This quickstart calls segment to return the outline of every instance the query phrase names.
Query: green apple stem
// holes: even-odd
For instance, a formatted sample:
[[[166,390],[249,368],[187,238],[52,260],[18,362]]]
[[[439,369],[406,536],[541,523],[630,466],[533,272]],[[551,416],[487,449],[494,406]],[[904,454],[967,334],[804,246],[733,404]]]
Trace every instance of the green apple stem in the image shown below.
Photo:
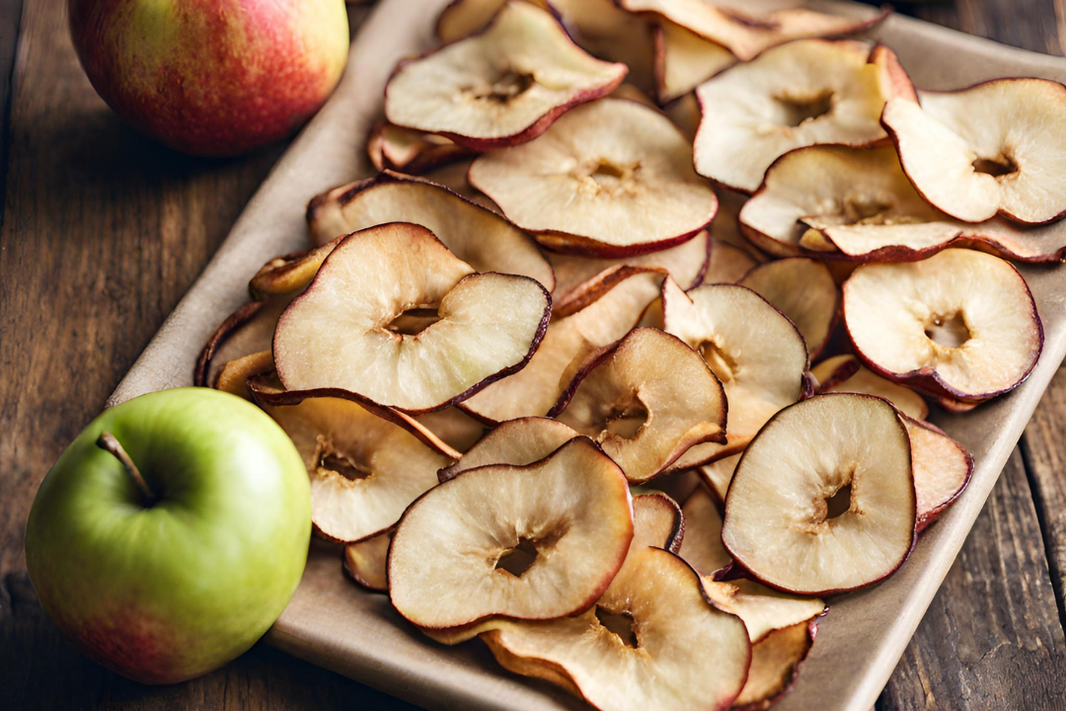
[[[98,447],[112,454],[122,463],[142,493],[146,505],[150,506],[155,503],[156,498],[137,467],[116,437],[108,432],[102,432],[96,443]]]

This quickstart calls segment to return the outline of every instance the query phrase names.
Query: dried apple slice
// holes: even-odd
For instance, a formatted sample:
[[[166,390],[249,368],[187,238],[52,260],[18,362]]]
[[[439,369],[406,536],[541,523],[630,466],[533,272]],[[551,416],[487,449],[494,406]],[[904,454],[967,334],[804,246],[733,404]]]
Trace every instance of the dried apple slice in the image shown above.
[[[720,383],[700,356],[681,341],[656,329],[638,328],[582,369],[550,413],[579,432],[595,438],[607,454],[619,464],[631,482],[642,483],[661,473],[692,445],[713,440],[724,440],[726,417],[725,397]]]
[[[1066,130],[1066,88],[1061,83],[1035,78],[997,79],[954,92],[920,92],[920,103],[897,99],[886,104],[882,121],[896,145],[904,171],[919,192],[941,211],[967,222],[982,222],[1000,214],[1022,223],[1040,224],[1055,220],[1066,213],[1066,144],[1061,136]]]
[[[562,317],[572,314],[584,306],[587,293],[601,288],[599,277],[607,270],[619,266],[643,267],[665,271],[680,285],[686,289],[698,285],[713,255],[710,237],[706,231],[701,231],[696,237],[671,248],[643,255],[617,259],[595,259],[579,256],[552,253],[549,258],[555,273],[556,287],[553,297],[553,317]],[[612,269],[609,277],[617,278],[626,272]]]
[[[806,658],[814,642],[817,631],[817,619],[773,631],[752,647],[752,661],[744,688],[734,703],[735,711],[761,711],[768,708],[791,688],[797,679],[800,665]]]
[[[450,407],[444,409],[418,415],[415,419],[422,427],[459,452],[467,452],[485,433],[485,429],[483,424],[475,420],[456,407]]]
[[[438,476],[440,482],[448,481],[466,470],[493,464],[527,465],[545,458],[579,434],[567,425],[552,419],[543,417],[525,417],[504,422],[481,438],[460,460],[439,471]]]
[[[649,95],[654,89],[653,66],[654,49],[651,25],[647,20],[620,9],[613,0],[552,0],[554,8],[560,13],[563,22],[580,46],[597,57],[626,64],[629,68],[627,79]]]
[[[719,183],[744,192],[752,192],[761,185],[765,173],[775,159],[793,149],[818,144],[865,146],[887,139],[878,119],[887,100],[907,89],[890,80],[886,65],[897,66],[893,56],[882,51],[872,55],[867,45],[852,41],[799,40],[767,50],[754,60],[728,68],[701,85],[696,91],[703,115],[694,143],[695,171]]]
[[[397,126],[385,121],[379,121],[372,131],[367,144],[367,153],[373,166],[379,171],[393,170],[409,174],[419,174],[442,164],[462,160],[474,154],[471,149],[457,144],[447,137]]]
[[[711,243],[710,257],[707,268],[700,283],[702,285],[724,283],[734,283],[738,281],[759,264],[748,252],[732,244],[712,238]]]
[[[983,400],[1012,389],[1026,378],[1036,363],[1043,345],[1043,329],[1027,283],[1012,265],[994,256],[970,250],[948,249],[920,262],[900,264],[867,264],[857,269],[844,285],[845,323],[856,353],[874,372],[892,380],[946,396],[966,400]]]
[[[831,336],[839,315],[841,298],[832,275],[825,265],[813,259],[801,258],[788,258],[762,264],[750,271],[738,283],[751,289],[771,303],[791,320],[803,335],[812,359],[816,358],[823,350]]]
[[[494,465],[471,469],[431,490],[409,507],[397,527],[389,554],[388,569],[391,602],[400,614],[420,627],[446,629],[497,615],[526,619],[548,619],[582,612],[595,603],[621,567],[634,534],[628,485],[620,469],[586,438],[576,438],[540,462],[528,466]]]
[[[265,350],[241,357],[226,363],[219,372],[214,387],[219,390],[230,393],[249,400],[254,399],[247,386],[249,378],[269,372],[274,370],[273,356],[271,350]]]
[[[588,304],[573,315],[552,321],[538,350],[524,369],[491,385],[460,404],[461,409],[484,422],[495,423],[520,417],[545,415],[554,406],[581,366],[601,349],[616,342],[627,334],[640,319],[645,308],[658,296],[664,274],[657,270],[617,266],[618,278],[607,278],[598,281],[602,288],[595,292],[587,289],[584,294]]]
[[[345,546],[344,559],[343,563],[345,572],[357,583],[368,590],[383,592],[388,590],[387,575],[387,563],[388,549],[392,539],[392,531],[390,530],[356,543],[352,543]]]
[[[913,545],[916,520],[916,499],[908,433],[893,407],[884,400],[862,395],[841,393],[817,396],[786,408],[775,416],[750,443],[735,472],[726,499],[722,541],[734,560],[754,578],[779,590],[811,595],[822,595],[861,588],[884,579],[902,565]]]
[[[375,177],[336,188],[313,199],[308,207],[308,218],[314,242],[326,246],[307,255],[309,261],[314,253],[320,265],[339,235],[344,235],[376,225],[397,221],[412,222],[426,227],[459,258],[479,271],[523,275],[537,280],[550,292],[555,283],[551,265],[527,235],[498,215],[461,197],[440,185],[392,173],[383,173]]]
[[[271,349],[272,338],[278,319],[290,303],[292,296],[253,301],[240,307],[225,319],[208,341],[198,357],[194,372],[193,383],[198,386],[215,387],[221,370],[227,363],[249,355]]]
[[[623,257],[664,249],[693,237],[713,219],[718,205],[713,189],[692,170],[692,148],[685,136],[669,119],[656,110],[629,100],[608,98],[576,108],[561,118],[537,141],[485,154],[472,163],[468,180],[502,208],[505,215],[551,250],[602,257]]]
[[[903,414],[918,420],[924,420],[929,415],[929,409],[924,399],[911,389],[881,377],[864,367],[855,355],[845,354],[826,359],[812,369],[812,374],[818,382],[817,391],[821,393],[828,392],[850,392],[866,394],[884,398],[890,402]]]
[[[694,90],[678,98],[663,107],[664,112],[679,128],[690,139],[694,138],[698,129],[701,118],[701,109]]]
[[[968,484],[973,468],[973,458],[967,449],[932,424],[904,416],[903,420],[911,440],[915,487],[917,499],[917,532],[924,530],[959,496]]]
[[[388,121],[399,126],[443,135],[468,148],[483,150],[529,141],[543,133],[558,118],[573,107],[609,94],[625,78],[627,66],[595,59],[573,43],[562,26],[548,12],[524,2],[508,2],[483,32],[439,49],[420,58],[401,64],[388,82],[385,92],[385,114]]]
[[[717,460],[701,466],[696,470],[705,485],[724,503],[736,467],[742,455],[741,452]]]
[[[704,38],[673,22],[663,19],[657,24],[655,38],[655,69],[657,94],[660,103],[666,104],[690,92],[713,75],[737,62],[737,57],[721,44]]]
[[[729,565],[733,561],[721,542],[722,516],[715,501],[704,487],[698,486],[686,499],[682,508],[685,524],[685,531],[678,554],[698,572],[704,575],[709,575]]]
[[[392,223],[364,229],[343,239],[331,253],[306,291],[294,300],[278,320],[273,349],[279,378],[288,390],[335,388],[355,393],[381,405],[416,413],[443,408],[472,394],[492,381],[521,368],[529,360],[544,334],[550,312],[550,297],[539,283],[528,277],[489,273],[480,275],[454,255],[424,227],[407,223]],[[436,322],[421,329],[393,330],[395,319],[414,309],[436,310]]]
[[[443,44],[447,44],[463,39],[483,30],[500,10],[507,4],[507,0],[452,0],[441,12],[436,23],[436,34]],[[525,0],[536,6],[549,11],[554,11],[551,3],[546,0]]]
[[[784,257],[812,251],[827,258],[873,261],[909,261],[927,256],[955,244],[977,243],[1001,255],[1032,262],[1057,261],[1066,253],[1066,228],[1059,224],[1025,230],[999,217],[974,226],[955,219],[929,206],[908,180],[892,147],[853,149],[835,146],[811,146],[790,152],[777,160],[768,170],[762,187],[745,205],[739,217],[745,234],[765,251]]]
[[[327,539],[342,542],[360,541],[379,534],[394,525],[411,502],[437,484],[436,471],[452,462],[450,456],[429,446],[405,428],[368,410],[355,401],[343,398],[307,396],[301,392],[268,398],[272,403],[287,402],[292,404],[269,404],[261,399],[264,409],[279,423],[296,445],[311,478],[312,520],[316,533]]]

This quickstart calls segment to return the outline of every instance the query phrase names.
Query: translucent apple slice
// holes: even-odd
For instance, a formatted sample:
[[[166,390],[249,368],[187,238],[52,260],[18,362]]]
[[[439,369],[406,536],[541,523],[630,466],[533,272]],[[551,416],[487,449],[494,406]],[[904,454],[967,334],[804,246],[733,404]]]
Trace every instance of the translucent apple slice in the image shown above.
[[[1011,264],[994,256],[970,250],[948,249],[920,262],[901,264],[867,264],[857,269],[844,285],[845,323],[856,353],[874,372],[892,380],[946,396],[966,400],[982,400],[1013,389],[1029,375],[1042,350],[1043,330],[1028,284]]]
[[[307,255],[307,261],[315,254],[319,265],[337,243],[337,237],[372,226],[397,221],[412,222],[428,228],[455,255],[479,271],[522,275],[535,279],[551,292],[556,282],[551,266],[529,236],[498,215],[437,184],[392,173],[382,173],[376,177],[336,188],[313,199],[308,207],[308,218],[314,242],[326,246]]]
[[[626,65],[597,60],[575,45],[562,27],[550,13],[526,2],[507,2],[484,31],[446,46],[417,59],[400,64],[385,89],[385,116],[394,125],[442,135],[470,148],[482,150],[529,141],[541,134],[560,116],[573,107],[609,94],[626,77]]]
[[[867,29],[883,19],[888,13],[888,9],[876,16],[862,20],[823,13],[803,8],[789,8],[761,14],[741,13],[704,0],[619,0],[620,6],[632,12],[653,13],[687,29],[696,35],[726,47],[742,60],[751,60],[768,48],[801,38],[834,37],[851,34]]]
[[[554,406],[581,366],[602,349],[616,342],[627,334],[640,319],[645,309],[659,294],[664,274],[657,270],[618,266],[619,278],[603,279],[599,283],[603,288],[594,293],[590,289],[584,292],[589,303],[573,315],[552,321],[538,350],[524,369],[491,385],[460,404],[461,409],[484,422],[495,423],[520,417],[545,415]]]
[[[901,565],[911,550],[915,536],[916,499],[908,433],[893,407],[884,400],[858,394],[827,394],[805,400],[778,413],[750,443],[735,472],[726,499],[722,541],[734,560],[755,579],[779,590],[810,595],[822,595],[861,588],[884,579]]]
[[[924,420],[929,414],[928,405],[919,394],[907,387],[878,376],[863,366],[860,360],[854,355],[846,354],[827,358],[812,369],[812,374],[818,383],[817,391],[821,393],[830,392],[849,392],[866,394],[884,398],[890,402],[903,414],[918,420]]]
[[[626,711],[630,709],[655,709],[659,711],[680,711],[694,708],[727,709],[744,685],[751,654],[747,633],[739,618],[719,610],[704,597],[698,575],[674,554],[651,546],[631,550],[624,566],[593,610],[576,617],[537,623],[507,622],[481,636],[502,666],[516,673],[541,678],[572,691],[601,711]]]
[[[920,105],[912,101],[894,100],[885,105],[882,121],[896,145],[904,171],[921,194],[943,212],[968,222],[982,222],[1000,214],[1022,223],[1040,224],[1056,220],[1066,212],[1066,104],[1066,87],[1059,83],[1035,78],[993,80],[954,92],[920,92]]]
[[[452,254],[424,227],[407,223],[389,223],[351,234],[335,247],[306,291],[294,300],[278,320],[273,349],[279,377],[288,390],[334,388],[349,391],[382,405],[416,413],[442,408],[467,397],[492,381],[524,367],[546,331],[551,299],[539,283],[528,277],[477,272]],[[426,327],[404,328],[394,320],[414,309],[428,310],[436,321]]]
[[[438,474],[439,482],[448,481],[467,469],[494,464],[526,465],[543,459],[580,434],[566,425],[553,419],[542,417],[527,417],[507,421],[490,431],[480,440],[457,462],[441,470]]]
[[[770,707],[775,701],[788,692],[798,678],[799,668],[813,646],[817,631],[817,619],[773,631],[752,647],[752,661],[744,688],[732,707],[738,711],[759,711]]]
[[[722,516],[714,499],[703,486],[698,486],[685,501],[682,508],[685,524],[684,536],[681,542],[679,554],[686,562],[703,575],[710,575],[732,563],[732,558],[725,549],[721,541]]]
[[[345,546],[343,566],[346,573],[359,585],[371,591],[384,592],[388,590],[387,575],[387,561],[388,549],[392,539],[392,531],[388,531],[356,543],[352,543]]]
[[[663,19],[657,24],[655,38],[655,68],[657,95],[660,103],[666,104],[690,92],[713,75],[737,62],[737,57],[721,44],[704,38],[673,22]]]
[[[556,286],[553,298],[553,316],[558,318],[572,314],[584,306],[586,291],[599,287],[594,284],[606,270],[619,266],[645,267],[665,271],[680,285],[687,289],[698,285],[708,266],[708,259],[713,258],[710,236],[706,231],[701,231],[696,237],[671,248],[643,255],[616,259],[596,259],[580,256],[560,254],[550,254],[549,259],[555,272]],[[614,269],[610,275],[615,278],[625,273]]]
[[[583,434],[593,437],[621,467],[631,482],[640,483],[657,476],[694,444],[725,438],[726,406],[721,384],[700,356],[681,341],[656,329],[638,328],[582,369],[549,414]]]
[[[860,149],[832,146],[811,146],[790,152],[777,160],[768,170],[762,187],[745,205],[739,217],[745,234],[765,251],[782,257],[817,251],[822,257],[868,261],[913,261],[954,245],[975,243],[1004,256],[1031,262],[1057,261],[1066,254],[1066,228],[1060,224],[1025,229],[998,217],[976,225],[961,222],[931,207],[913,187],[900,166],[895,150],[890,147]]]
[[[608,98],[576,108],[561,118],[538,141],[484,154],[472,163],[468,180],[502,208],[505,215],[551,250],[602,257],[623,257],[664,249],[693,237],[713,219],[718,205],[713,189],[692,170],[692,148],[687,138],[668,118],[656,110],[629,100]]]
[[[694,145],[696,171],[716,182],[744,192],[754,192],[763,181],[764,174],[775,159],[793,149],[816,144],[867,146],[887,139],[879,120],[885,102],[904,90],[891,80],[896,75],[886,67],[897,67],[894,56],[883,51],[872,54],[868,45],[851,41],[800,40],[767,50],[754,60],[724,70],[696,89],[703,115]]]
[[[804,397],[809,387],[806,377],[809,364],[806,344],[796,326],[778,310],[755,292],[742,286],[721,284],[702,286],[684,293],[671,278],[664,282],[662,296],[664,329],[698,352],[722,384],[728,404],[728,433],[735,437],[751,438],[778,411]]]
[[[236,395],[252,401],[253,397],[247,386],[248,380],[255,376],[274,371],[273,355],[269,349],[244,356],[228,362],[221,368],[214,385],[216,389]]]
[[[792,320],[804,338],[812,359],[816,358],[823,350],[832,334],[840,312],[841,296],[831,273],[825,265],[815,260],[806,258],[789,258],[765,263],[753,269],[738,282],[759,294]]]
[[[759,264],[748,252],[728,242],[712,239],[711,244],[710,257],[707,268],[700,283],[701,285],[725,283],[730,284],[738,281]]]
[[[724,504],[735,469],[742,455],[741,452],[698,467],[697,472],[704,483],[717,497]]]
[[[576,438],[540,462],[528,466],[494,465],[471,469],[433,489],[409,507],[397,527],[389,554],[388,569],[391,602],[400,614],[422,628],[450,628],[498,615],[527,619],[549,619],[582,612],[594,604],[621,568],[634,533],[628,484],[620,469],[586,438]]]
[[[967,449],[932,424],[903,416],[903,420],[911,440],[915,487],[917,499],[917,533],[923,531],[959,496],[968,484],[973,468],[973,458]]]

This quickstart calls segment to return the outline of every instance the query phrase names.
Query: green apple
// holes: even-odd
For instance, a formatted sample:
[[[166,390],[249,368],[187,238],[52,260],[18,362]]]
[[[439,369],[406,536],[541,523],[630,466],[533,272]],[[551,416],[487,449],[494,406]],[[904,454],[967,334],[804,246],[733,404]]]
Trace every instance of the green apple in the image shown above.
[[[144,395],[105,411],[78,436],[43,480],[30,513],[26,536],[27,568],[42,605],[61,631],[82,651],[116,672],[142,683],[172,683],[195,677],[222,665],[251,647],[278,618],[296,589],[305,566],[311,530],[309,478],[299,455],[284,431],[259,409],[238,397],[205,388],[181,388]]]

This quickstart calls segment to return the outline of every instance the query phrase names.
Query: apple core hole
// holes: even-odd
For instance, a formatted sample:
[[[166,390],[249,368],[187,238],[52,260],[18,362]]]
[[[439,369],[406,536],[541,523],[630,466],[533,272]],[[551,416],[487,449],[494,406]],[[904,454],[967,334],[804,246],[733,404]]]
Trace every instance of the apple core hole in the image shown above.
[[[318,468],[333,471],[351,481],[357,481],[366,479],[373,475],[372,471],[349,458],[341,454],[333,452],[322,452],[319,456],[317,464]]]
[[[517,72],[512,69],[508,69],[489,84],[479,87],[467,89],[466,92],[476,100],[500,104],[504,104],[527,91],[537,82],[532,74]]]
[[[635,630],[635,622],[632,616],[626,612],[619,613],[613,612],[601,606],[596,606],[595,611],[596,618],[604,628],[619,638],[627,647],[636,648],[640,645]]]
[[[437,308],[425,307],[415,307],[404,311],[394,318],[387,326],[387,330],[398,335],[417,336],[430,327],[441,320]]]
[[[941,346],[948,348],[955,348],[959,347],[968,341],[972,335],[962,315],[958,313],[946,316],[935,315],[925,327],[926,336]]]
[[[991,176],[997,178],[1013,174],[1018,171],[1018,166],[1009,156],[1003,155],[992,158],[978,158],[973,161],[972,166],[977,173]]]
[[[851,484],[849,483],[838,490],[830,497],[826,499],[826,513],[825,520],[831,520],[837,518],[848,512],[851,506],[852,490]]]
[[[734,381],[738,367],[737,363],[724,348],[712,341],[705,341],[697,349],[716,376],[724,383]]]
[[[830,113],[833,107],[834,95],[832,91],[825,91],[806,95],[786,94],[779,95],[775,98],[783,112],[783,124],[789,127],[795,128],[808,121],[816,119]]]
[[[538,551],[532,540],[525,538],[521,538],[516,546],[503,552],[496,563],[495,569],[504,571],[516,577],[520,577],[533,566],[538,556]]]
[[[640,429],[648,421],[649,411],[638,401],[626,406],[615,408],[608,414],[604,426],[605,432],[624,439],[631,439],[636,436]]]

